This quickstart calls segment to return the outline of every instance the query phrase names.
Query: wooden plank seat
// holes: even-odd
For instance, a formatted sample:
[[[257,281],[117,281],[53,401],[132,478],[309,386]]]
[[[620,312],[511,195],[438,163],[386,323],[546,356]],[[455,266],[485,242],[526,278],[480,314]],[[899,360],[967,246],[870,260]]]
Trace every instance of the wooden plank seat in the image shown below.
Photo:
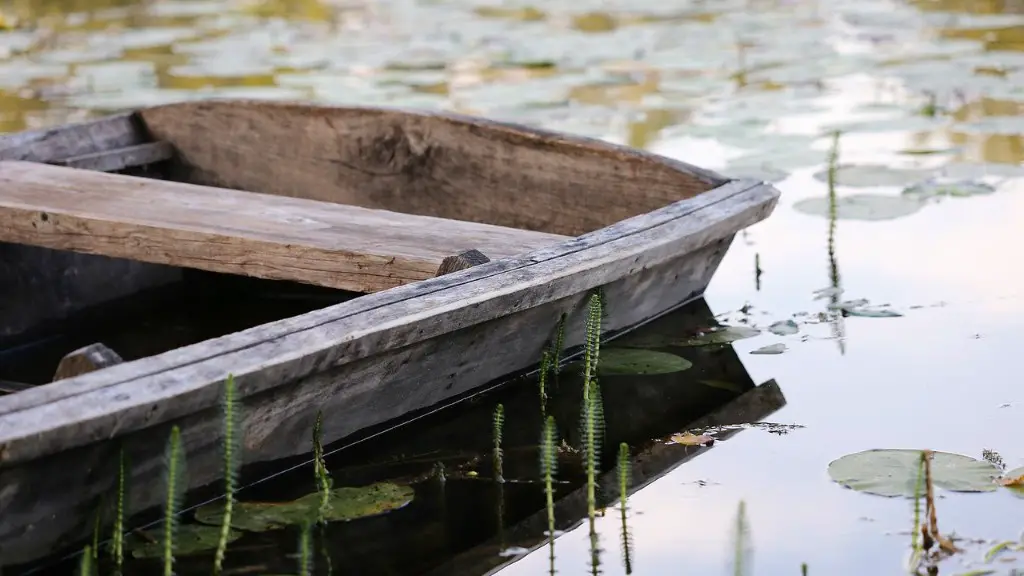
[[[21,161],[0,161],[0,241],[271,279],[282,279],[366,293],[370,293],[436,276],[445,259],[474,249],[493,259],[524,253],[565,240],[564,236],[479,223],[400,213],[305,199],[172,182]]]

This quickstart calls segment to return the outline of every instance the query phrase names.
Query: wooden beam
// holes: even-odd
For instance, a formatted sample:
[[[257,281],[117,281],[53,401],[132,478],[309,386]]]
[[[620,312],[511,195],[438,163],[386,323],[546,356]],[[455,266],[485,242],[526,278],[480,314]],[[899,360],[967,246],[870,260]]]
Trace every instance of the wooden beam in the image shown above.
[[[483,224],[404,214],[290,197],[267,195],[24,162],[0,161],[0,241],[279,280],[287,280],[366,293],[374,292],[434,277],[444,258],[474,246],[500,259],[562,242],[566,237]]]
[[[145,166],[170,159],[173,155],[174,149],[170,143],[163,141],[159,141],[69,157],[53,162],[55,164],[66,167],[104,172],[114,172],[128,168]]]
[[[32,388],[34,385],[6,380],[0,380],[0,394],[11,394]]]
[[[470,268],[477,265],[484,264],[490,261],[488,257],[476,249],[471,249],[460,254],[446,257],[442,262],[435,276],[441,276],[461,270]]]
[[[67,378],[78,376],[124,362],[119,354],[101,343],[95,343],[74,351],[64,356],[59,363],[53,378],[54,382]]]

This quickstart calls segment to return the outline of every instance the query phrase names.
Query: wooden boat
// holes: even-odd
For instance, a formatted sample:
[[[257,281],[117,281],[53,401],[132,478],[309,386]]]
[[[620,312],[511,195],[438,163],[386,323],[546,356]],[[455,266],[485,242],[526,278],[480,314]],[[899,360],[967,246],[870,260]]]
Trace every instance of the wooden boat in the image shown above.
[[[130,461],[131,512],[161,503],[162,448],[172,425],[179,425],[189,464],[189,486],[206,485],[220,475],[221,396],[224,378],[234,375],[243,402],[245,462],[267,461],[308,452],[310,429],[319,410],[324,414],[323,438],[327,443],[471,391],[496,378],[533,367],[562,325],[567,348],[582,340],[586,298],[600,288],[605,300],[604,330],[626,330],[701,296],[736,232],[769,216],[779,192],[759,181],[734,180],[669,159],[604,142],[456,115],[369,108],[342,108],[245,101],[204,101],[161,106],[57,128],[0,137],[0,336],[7,349],[62,322],[85,318],[108,302],[183,282],[195,271],[318,287],[347,297],[339,303],[118,362],[98,345],[71,355],[81,374],[41,385],[13,382],[0,400],[0,566],[26,561],[87,535],[99,498],[111,490],[122,448]],[[0,365],[0,379],[14,362],[9,354]]]

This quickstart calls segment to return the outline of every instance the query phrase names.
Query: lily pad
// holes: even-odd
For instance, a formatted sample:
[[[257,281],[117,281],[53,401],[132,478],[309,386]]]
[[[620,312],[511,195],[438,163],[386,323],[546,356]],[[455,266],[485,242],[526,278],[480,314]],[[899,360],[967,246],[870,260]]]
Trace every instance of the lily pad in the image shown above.
[[[1014,496],[1024,499],[1024,481],[1020,481],[1024,478],[1024,466],[1010,471],[1005,474],[1000,484],[1007,488]]]
[[[178,529],[176,536],[175,556],[188,556],[215,549],[219,541],[221,530],[219,526],[212,526],[197,524],[181,524]],[[134,534],[125,541],[127,547],[134,558],[153,558],[162,557],[164,551],[161,528],[142,532],[142,537]],[[231,543],[240,538],[243,533],[236,530],[230,530],[227,537],[227,542]]]
[[[769,327],[769,331],[777,335],[792,335],[799,332],[799,326],[792,320],[787,320],[783,321],[779,321],[774,323]]]
[[[672,373],[682,371],[691,368],[693,363],[677,355],[657,351],[631,348],[607,348],[600,351],[598,363],[598,373],[602,375],[648,375]]]
[[[910,187],[902,191],[904,195],[920,198],[939,197],[945,196],[956,197],[965,197],[990,194],[996,191],[995,187],[980,181],[964,180],[945,182],[930,180]]]
[[[893,168],[882,165],[841,165],[836,168],[835,183],[842,186],[859,187],[904,186],[923,180],[928,176],[929,172],[918,170]],[[824,169],[814,173],[814,178],[824,182],[828,182],[828,170]]]
[[[838,197],[836,201],[836,218],[842,220],[852,220],[873,221],[890,220],[910,215],[918,211],[926,205],[925,199],[909,195],[892,196],[871,194],[854,194]],[[828,197],[805,198],[793,204],[793,209],[806,214],[830,218],[830,206]]]
[[[785,352],[786,348],[785,344],[781,343],[777,343],[769,345],[757,349],[750,352],[750,354],[763,355],[772,355],[781,354]]]
[[[754,328],[743,326],[722,326],[717,328],[689,338],[670,344],[681,347],[700,346],[719,344],[727,344],[739,340],[759,335],[760,331]]]
[[[921,451],[909,449],[874,449],[848,455],[831,462],[828,468],[829,475],[836,482],[854,490],[889,497],[914,497]],[[988,462],[953,453],[934,452],[931,464],[932,477],[934,485],[947,490],[961,492],[988,492],[997,489],[994,479],[1000,476],[999,469]]]
[[[324,514],[324,521],[347,521],[379,515],[401,508],[413,500],[414,492],[411,487],[388,483],[379,483],[361,487],[341,487],[331,491],[327,509]],[[318,517],[320,502],[320,493],[312,493],[290,502],[237,502],[232,515],[231,527],[252,532],[264,532],[302,524]],[[217,502],[198,508],[195,514],[197,522],[218,526],[222,517],[222,502]]]

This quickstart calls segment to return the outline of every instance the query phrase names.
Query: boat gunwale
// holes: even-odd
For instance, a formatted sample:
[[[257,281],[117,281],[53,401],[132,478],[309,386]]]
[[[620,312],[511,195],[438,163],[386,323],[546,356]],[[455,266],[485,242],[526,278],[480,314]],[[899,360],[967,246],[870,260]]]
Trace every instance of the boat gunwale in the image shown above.
[[[270,390],[332,368],[459,330],[594,288],[590,285],[567,288],[572,294],[560,294],[541,288],[541,300],[523,307],[525,296],[561,277],[564,281],[629,259],[639,270],[658,262],[639,263],[656,243],[671,245],[699,236],[698,244],[685,249],[690,252],[767,217],[778,201],[779,191],[757,180],[734,180],[715,189],[528,254],[520,258],[506,258],[458,272],[361,297],[312,312],[261,325],[242,331],[0,398],[0,468],[70,448],[110,438],[178,418],[213,405],[219,397],[219,384],[228,374],[216,361],[264,345],[283,345],[288,338],[321,337],[311,345],[293,341],[275,349],[274,357],[243,362],[245,370],[235,374],[242,397]],[[561,259],[600,249],[616,241],[636,240],[636,236],[730,203],[738,204],[729,216],[742,218],[742,223],[715,231],[727,217],[715,217],[691,230],[635,242],[627,251],[612,251],[601,259],[581,259],[581,269],[563,269],[538,284],[538,275]],[[345,348],[382,333],[462,310],[487,308],[481,304],[518,293],[522,296],[509,308],[486,310],[482,317],[463,319],[432,335],[421,328],[415,337],[394,339],[381,347],[365,346],[345,354]],[[342,334],[317,334],[318,329],[413,300],[421,300],[420,309],[408,310],[396,317],[358,329],[346,328]],[[467,295],[454,296],[445,308],[430,304],[431,295],[451,296],[493,278],[525,271],[526,276],[467,299]],[[192,367],[196,371],[208,370],[198,384],[174,378]],[[89,414],[80,402],[96,394],[110,397]],[[287,369],[304,361],[308,365],[290,374]],[[678,250],[668,250],[660,259],[681,255]],[[155,381],[159,377],[171,378],[171,385]],[[283,368],[286,377],[272,377]],[[325,353],[334,357],[314,358]],[[631,269],[618,277],[632,275]]]

